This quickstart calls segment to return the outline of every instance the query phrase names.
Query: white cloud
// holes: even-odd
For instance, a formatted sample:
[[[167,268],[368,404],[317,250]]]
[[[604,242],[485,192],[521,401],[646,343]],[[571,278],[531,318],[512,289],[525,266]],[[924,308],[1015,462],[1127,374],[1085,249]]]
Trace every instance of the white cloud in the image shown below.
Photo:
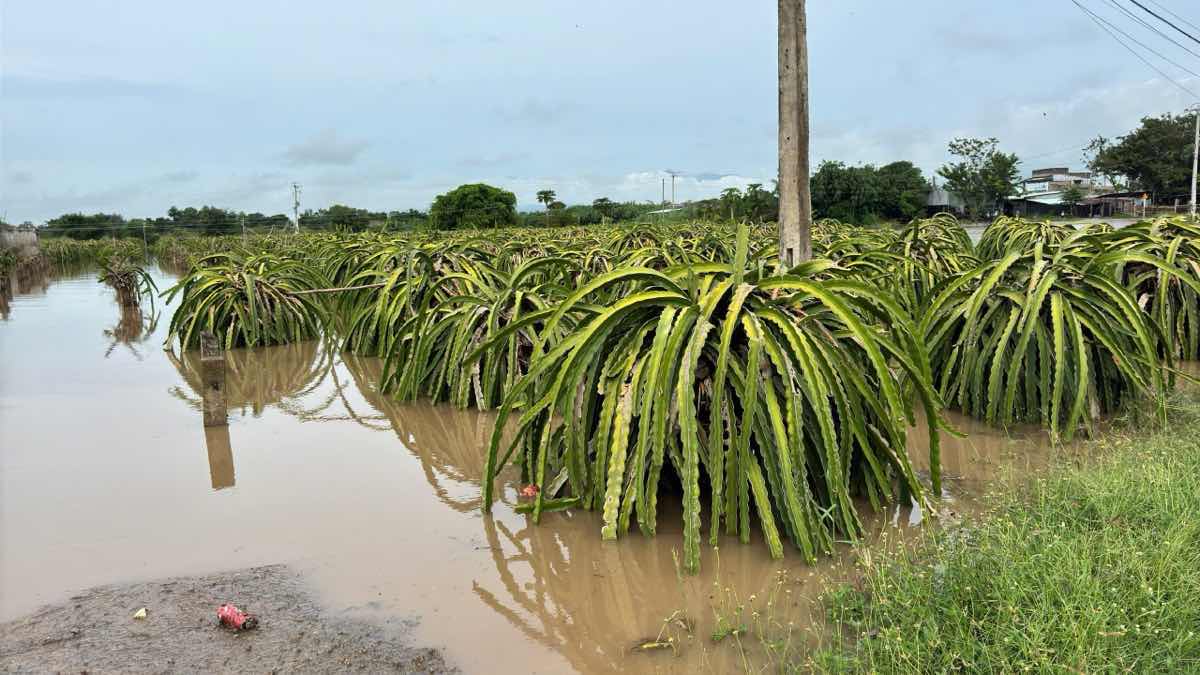
[[[282,158],[288,163],[294,165],[349,165],[354,163],[369,146],[368,141],[341,139],[335,129],[327,129],[306,140],[290,147],[282,153]]]

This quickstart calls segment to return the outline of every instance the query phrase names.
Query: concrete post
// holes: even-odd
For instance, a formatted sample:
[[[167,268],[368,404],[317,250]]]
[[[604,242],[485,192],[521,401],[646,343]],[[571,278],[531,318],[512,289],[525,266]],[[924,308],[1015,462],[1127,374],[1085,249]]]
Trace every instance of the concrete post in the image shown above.
[[[204,427],[227,425],[227,409],[225,391],[225,363],[224,354],[215,335],[207,331],[201,334],[200,346],[203,413]]]
[[[812,213],[809,177],[809,109],[807,37],[805,0],[778,0],[778,99],[779,219],[779,254],[781,263],[789,267],[811,258],[811,235]]]

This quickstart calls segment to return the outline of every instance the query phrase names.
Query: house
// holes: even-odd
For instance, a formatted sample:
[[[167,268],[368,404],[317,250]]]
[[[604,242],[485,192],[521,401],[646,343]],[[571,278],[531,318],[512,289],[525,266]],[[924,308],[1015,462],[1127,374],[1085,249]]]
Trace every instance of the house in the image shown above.
[[[1052,168],[1035,169],[1030,176],[1019,183],[1020,194],[1034,194],[1066,191],[1069,187],[1076,187],[1089,194],[1111,188],[1111,186],[1103,185],[1093,173],[1088,171],[1073,172],[1067,167],[1050,167]]]
[[[966,206],[965,202],[958,194],[939,187],[935,186],[930,189],[927,199],[926,210],[927,214],[931,215],[939,213],[951,213],[957,215],[961,215],[965,212]]]

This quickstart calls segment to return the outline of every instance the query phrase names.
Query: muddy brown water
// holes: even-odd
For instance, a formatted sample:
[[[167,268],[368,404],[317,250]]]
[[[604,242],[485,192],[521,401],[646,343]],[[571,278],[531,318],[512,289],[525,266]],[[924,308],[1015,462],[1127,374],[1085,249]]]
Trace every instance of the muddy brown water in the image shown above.
[[[831,559],[809,567],[796,555],[771,561],[760,539],[747,546],[726,537],[718,550],[704,549],[701,575],[680,578],[673,557],[681,547],[678,505],[666,500],[657,538],[631,535],[618,542],[601,542],[597,515],[585,512],[552,513],[537,527],[516,511],[516,480],[509,475],[492,517],[480,513],[481,456],[491,427],[491,415],[425,404],[400,404],[376,393],[379,360],[333,354],[317,342],[226,353],[228,427],[203,427],[199,358],[162,350],[171,307],[160,307],[158,319],[125,315],[92,273],[80,273],[13,296],[0,338],[0,620],[12,619],[88,586],[284,563],[301,572],[326,606],[355,619],[416,618],[418,643],[444,648],[448,660],[469,672],[719,672],[770,665],[752,640],[710,640],[719,620],[739,604],[773,618],[772,635],[786,638],[790,622],[800,651],[816,598],[827,584],[852,577],[855,553],[845,546]],[[1009,469],[1019,474],[1046,464],[1053,455],[1040,432],[998,432],[955,417],[966,439],[943,439],[944,470],[955,507],[968,512],[982,488]],[[898,509],[869,518],[875,546],[906,537],[920,514]],[[644,653],[632,648],[643,639],[676,637],[678,649]],[[928,440],[916,429],[910,442],[915,463],[922,466]],[[155,270],[161,288],[171,279]]]

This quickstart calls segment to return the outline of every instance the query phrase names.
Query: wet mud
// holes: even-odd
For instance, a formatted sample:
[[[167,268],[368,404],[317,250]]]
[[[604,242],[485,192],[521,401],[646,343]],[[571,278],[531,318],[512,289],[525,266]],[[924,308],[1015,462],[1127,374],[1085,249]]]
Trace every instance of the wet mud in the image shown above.
[[[436,649],[411,646],[412,621],[362,622],[320,609],[302,580],[285,566],[270,566],[204,576],[106,586],[88,590],[23,618],[0,625],[0,670],[7,672],[389,672],[444,673],[456,672]],[[218,626],[215,608],[230,601],[253,612],[260,622],[256,629],[237,632]],[[133,618],[141,608],[147,608],[145,619]]]

